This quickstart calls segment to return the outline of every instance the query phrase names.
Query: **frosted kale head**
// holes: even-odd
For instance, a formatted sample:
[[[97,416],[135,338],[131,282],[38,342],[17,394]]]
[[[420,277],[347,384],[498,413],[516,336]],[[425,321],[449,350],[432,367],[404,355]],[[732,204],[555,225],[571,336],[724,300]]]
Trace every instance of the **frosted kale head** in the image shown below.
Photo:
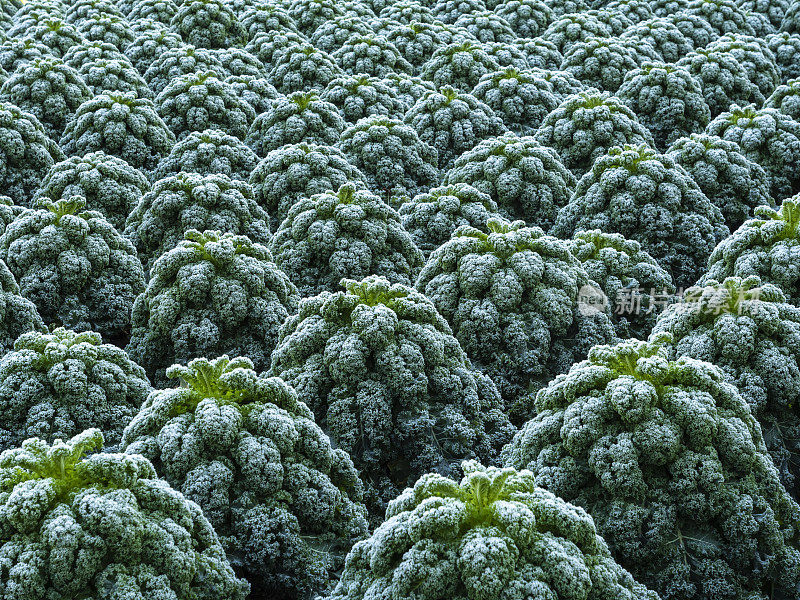
[[[696,49],[701,49],[717,39],[720,35],[705,18],[684,10],[688,2],[678,10],[663,16],[669,21],[675,25],[693,44]]]
[[[269,31],[276,30],[292,31],[298,33],[297,25],[294,20],[289,14],[287,8],[277,3],[270,3],[250,2],[248,0],[244,9],[238,12],[239,19],[247,33],[248,39],[252,40],[257,34]]]
[[[796,121],[800,121],[800,79],[792,79],[783,84],[778,86],[766,100],[764,104],[764,108],[773,108],[777,110],[781,113],[789,116]]]
[[[732,104],[754,102],[763,103],[763,95],[756,84],[750,81],[747,70],[731,53],[715,49],[710,46],[698,49],[678,61],[675,65],[685,69],[698,80],[704,97],[711,111],[712,118],[729,109]]]
[[[323,100],[314,92],[296,92],[286,97],[282,97],[274,101],[270,109],[258,115],[250,128],[245,141],[258,155],[264,157],[270,152],[288,144],[305,143],[335,146],[345,126],[344,121],[335,105]]]
[[[541,0],[505,0],[498,3],[493,11],[506,21],[517,37],[526,38],[535,38],[543,34],[546,29],[555,18],[553,12],[547,4]]]
[[[3,234],[7,226],[21,214],[25,212],[26,208],[15,204],[9,196],[0,195],[0,237]]]
[[[149,19],[153,20],[166,27],[170,25],[171,20],[178,11],[178,6],[176,2],[172,0],[133,0],[131,8],[127,15],[128,20],[133,23]]]
[[[428,192],[419,194],[403,202],[398,209],[403,227],[411,236],[414,242],[427,259],[433,251],[449,240],[457,229],[468,225],[488,233],[487,222],[491,217],[498,215],[498,207],[489,195],[465,183],[455,183],[432,188]]]
[[[48,47],[36,41],[29,38],[23,39],[6,39],[0,46],[0,67],[4,69],[7,73],[14,73],[18,67],[24,64],[29,64],[36,59],[41,59],[52,56],[51,52]]]
[[[518,38],[513,42],[514,46],[520,49],[525,55],[530,68],[537,68],[549,71],[558,69],[563,59],[563,57],[555,44],[540,38]]]
[[[753,29],[753,35],[760,38],[764,38],[768,35],[774,34],[777,30],[777,29],[770,21],[768,16],[762,12],[758,12],[751,10],[745,10],[744,13],[747,24]],[[736,2],[740,7],[744,8],[744,3],[740,2]]]
[[[747,21],[745,11],[732,0],[690,0],[685,10],[687,14],[703,18],[710,24],[718,37],[731,33],[736,34],[755,35],[754,31]]]
[[[793,34],[797,34],[800,30],[800,11],[798,11],[798,7],[791,3],[786,9],[783,18],[779,27],[779,31]]]
[[[248,43],[245,50],[260,60],[266,71],[270,72],[286,52],[290,49],[298,46],[302,46],[308,43],[308,39],[303,35],[289,30],[278,29],[256,34]]]
[[[501,43],[499,42],[485,42],[482,45],[490,56],[499,64],[501,68],[512,66],[522,70],[526,70],[530,67],[527,55],[521,45]]]
[[[362,19],[366,22],[375,18],[380,11],[387,6],[385,0],[344,0],[341,5],[345,15],[354,18]]]
[[[668,148],[667,153],[690,174],[706,196],[720,209],[730,230],[734,231],[753,215],[753,211],[757,206],[772,205],[769,179],[765,170],[745,155],[737,143],[724,140],[719,137],[705,134],[693,134],[688,137],[678,139]]]
[[[744,10],[761,14],[767,16],[770,23],[775,29],[779,28],[787,10],[791,4],[791,0],[739,0],[738,5]]]
[[[499,43],[510,44],[516,39],[517,35],[511,26],[503,17],[492,11],[476,11],[463,14],[453,23],[454,27],[464,29],[481,43],[495,42]]]
[[[601,2],[594,2],[596,6],[601,6],[603,10],[613,13],[617,13],[624,16],[634,24],[653,18],[654,14],[650,4],[647,0],[612,0],[608,1],[604,0]]]
[[[487,7],[483,0],[434,0],[432,8],[435,18],[447,24],[454,24],[458,18],[465,14],[478,13],[485,11]]]
[[[54,597],[100,597],[111,594],[127,594],[133,597],[159,597],[177,600],[216,600],[221,597],[242,600],[248,595],[250,587],[245,581],[237,579],[214,530],[197,505],[159,479],[151,463],[141,456],[101,453],[104,435],[97,429],[87,429],[68,441],[56,440],[51,445],[38,438],[29,439],[0,455],[0,496],[2,504],[0,551],[14,557],[14,572],[8,574],[3,585],[18,586]],[[46,553],[54,559],[45,561],[36,558]]]
[[[96,13],[80,21],[77,26],[78,31],[83,35],[84,39],[90,42],[101,42],[110,44],[122,50],[136,38],[128,20],[121,16],[98,13]]]
[[[417,73],[432,56],[438,50],[451,44],[467,41],[472,36],[465,31],[436,21],[431,23],[414,22],[393,27],[390,31],[385,34],[388,41],[395,45],[401,54],[413,67]]]
[[[205,175],[182,172],[177,175],[156,181],[152,189],[143,195],[127,219],[124,234],[133,243],[147,273],[158,258],[182,242],[186,229],[207,230],[220,230],[228,233],[247,236],[251,241],[264,245],[269,243],[270,234],[267,214],[255,201],[251,186],[246,182],[215,174]]]
[[[164,54],[168,51],[184,45],[179,35],[165,29],[147,31],[141,32],[125,50],[125,54],[136,68],[143,76],[146,75],[147,69]],[[163,4],[160,0],[156,0],[159,4]]]
[[[34,304],[29,300],[20,295],[20,289],[14,277],[4,263],[0,260],[0,358],[12,350],[15,341],[20,335],[30,332],[42,332],[46,331],[45,325]]]
[[[25,112],[33,114],[40,122],[50,138],[57,140],[63,131],[67,121],[84,101],[88,100],[93,95],[81,76],[76,70],[66,65],[60,59],[49,57],[34,60],[11,75],[0,87],[0,101],[13,104]]]
[[[153,392],[141,410],[125,429],[123,448],[127,454],[141,454],[148,458],[169,483],[199,505],[213,526],[236,572],[252,581],[252,588],[256,594],[279,594],[287,598],[307,598],[325,588],[329,579],[342,565],[349,547],[367,534],[366,510],[362,502],[363,486],[349,456],[343,450],[334,448],[306,405],[299,401],[293,389],[278,378],[259,377],[250,359],[221,357],[216,359],[196,358],[185,366],[175,365],[166,370],[169,378],[181,381],[181,387]]]
[[[343,71],[351,75],[365,74],[376,77],[384,77],[391,72],[412,74],[414,70],[412,65],[401,55],[399,50],[383,36],[372,34],[367,35],[356,33],[349,37],[341,47],[332,53],[332,56]]]
[[[723,52],[731,55],[740,63],[747,73],[749,79],[758,89],[763,97],[768,97],[780,82],[780,75],[775,56],[765,39],[743,34],[728,34],[721,37],[707,47],[709,51]]]
[[[782,83],[786,83],[791,79],[800,77],[800,39],[800,35],[781,32],[766,36],[765,40],[769,48],[773,53],[778,67]],[[0,59],[3,53],[0,50]]]
[[[409,25],[413,23],[433,23],[436,19],[430,7],[414,1],[400,1],[389,5],[380,10],[379,17],[387,21],[392,21],[399,25]]]
[[[576,184],[575,178],[564,166],[555,151],[540,144],[532,137],[519,138],[513,135],[506,135],[485,140],[456,159],[444,178],[445,184],[466,183],[489,195],[496,203],[501,214],[512,220],[520,219],[531,225],[547,229],[552,226],[559,209],[567,204]]]
[[[770,190],[774,199],[786,198],[800,191],[800,124],[790,117],[773,108],[758,108],[753,104],[742,107],[735,105],[731,106],[728,112],[722,113],[708,125],[707,133],[738,144],[745,156],[765,169],[770,181]]]
[[[488,233],[465,225],[457,230],[452,238],[431,254],[415,285],[417,289],[428,297],[451,326],[455,336],[474,365],[496,382],[506,402],[512,422],[522,422],[530,416],[527,395],[567,368],[575,359],[580,360],[594,343],[609,343],[614,337],[612,326],[602,308],[589,316],[579,309],[579,296],[584,294],[590,283],[578,260],[570,253],[566,243],[544,234],[538,227],[525,227],[522,221],[510,222],[491,217],[487,224]]]
[[[558,598],[656,600],[658,596],[633,580],[630,574],[615,562],[606,545],[598,535],[591,517],[581,508],[569,504],[536,486],[531,471],[485,467],[473,460],[462,463],[464,476],[461,482],[436,474],[425,474],[389,504],[386,521],[378,527],[370,538],[358,543],[351,552],[341,579],[330,598],[334,600],[362,600],[378,593],[429,600],[446,597],[474,600],[495,600],[518,597]]]
[[[93,330],[113,339],[124,334],[130,322],[130,314],[134,299],[144,288],[144,273],[133,246],[99,212],[85,210],[86,200],[79,195],[53,202],[43,198],[38,202],[39,208],[27,210],[8,226],[0,240],[0,260],[4,261],[19,283],[21,294],[34,302],[45,323],[62,325],[77,330]]]
[[[55,162],[63,159],[64,155],[55,142],[50,139],[39,120],[31,114],[8,102],[0,102],[0,185],[4,194],[8,195],[16,205],[29,206],[33,195],[42,179]]]
[[[128,60],[114,60],[98,59],[93,61],[88,61],[80,67],[80,74],[93,94],[97,95],[105,93],[124,92],[134,92],[138,97],[152,99],[154,95],[140,74]]]
[[[751,276],[758,276],[762,282],[773,284],[780,288],[790,302],[795,305],[800,304],[800,269],[797,264],[800,259],[800,198],[794,197],[783,201],[777,210],[767,206],[757,207],[754,211],[755,216],[726,238],[715,248],[709,259],[706,278],[721,281],[729,277],[747,278]]]
[[[76,435],[88,427],[102,427],[110,447],[115,448],[120,442],[124,426],[134,417],[152,389],[143,369],[135,363],[118,347],[102,343],[101,336],[94,332],[77,333],[71,330],[58,328],[51,333],[44,333],[40,330],[27,332],[17,339],[12,349],[0,359],[0,405],[2,412],[0,423],[0,450],[11,449],[30,437],[39,437],[47,441]]]
[[[242,100],[252,106],[257,115],[269,109],[273,100],[278,98],[279,94],[267,77],[263,77],[251,75],[232,75],[224,79],[224,83],[232,88],[233,92]]]
[[[500,68],[499,64],[486,50],[480,43],[473,41],[462,41],[438,48],[433,54],[422,66],[420,74],[422,78],[431,82],[437,87],[449,85],[467,92],[472,90],[482,77],[488,73],[496,71]]]
[[[343,16],[345,13],[341,3],[334,0],[292,0],[288,4],[288,10],[289,14],[294,20],[299,30],[306,36],[312,36],[318,27],[325,23],[339,16]]]
[[[49,54],[59,58],[63,57],[70,48],[80,44],[84,41],[84,37],[76,27],[68,23],[57,17],[49,17],[26,29],[25,32],[25,37],[37,42],[41,43],[49,49]]]
[[[347,128],[342,134],[338,145],[350,163],[363,173],[367,184],[373,192],[385,198],[401,195],[412,196],[429,188],[439,182],[439,172],[437,165],[438,153],[432,146],[422,141],[412,126],[400,120],[382,116],[374,115],[360,120],[354,125]]]
[[[639,120],[653,135],[656,147],[662,151],[679,137],[702,132],[711,118],[711,113],[698,80],[687,69],[660,62],[645,62],[641,67],[632,69],[625,74],[624,81],[615,95],[636,114]]]
[[[63,57],[63,62],[75,69],[80,70],[86,63],[90,63],[97,60],[119,60],[128,62],[127,58],[118,47],[110,43],[99,41],[84,41],[84,42],[71,48]]]
[[[150,183],[142,172],[134,168],[122,159],[98,151],[87,154],[81,157],[72,157],[53,165],[42,180],[34,198],[34,205],[46,200],[53,202],[74,196],[82,196],[86,201],[86,209],[100,212],[119,232],[124,229],[125,221],[143,194],[150,190]]]
[[[172,18],[170,25],[173,30],[180,35],[186,43],[201,48],[213,49],[220,48],[228,48],[234,46],[244,46],[248,40],[246,31],[228,4],[220,0],[183,0],[179,5],[179,10]]]
[[[262,78],[268,78],[269,72],[257,57],[242,48],[234,48],[223,48],[213,50],[214,55],[219,59],[229,76],[248,76]]]
[[[784,295],[776,286],[762,283],[756,275],[745,279],[731,277],[719,282],[708,278],[702,285],[687,289],[682,303],[675,305],[661,316],[654,331],[663,331],[672,334],[675,354],[709,362],[721,367],[729,381],[736,386],[761,425],[767,447],[784,485],[795,499],[800,495],[798,452],[800,445],[800,414],[797,409],[800,392],[800,357],[796,342],[800,333],[800,309],[788,304]]]
[[[160,94],[169,84],[181,76],[212,71],[222,80],[230,74],[225,69],[215,53],[207,49],[194,47],[190,45],[183,44],[179,46],[163,51],[155,57],[146,68],[143,74],[145,80],[156,95]]]
[[[620,233],[626,238],[636,240],[672,277],[676,286],[684,287],[693,284],[705,271],[706,262],[715,245],[729,233],[721,212],[703,193],[688,173],[668,155],[663,155],[643,146],[615,147],[595,162],[590,172],[579,181],[572,199],[559,213],[551,233],[563,238],[570,237],[577,231],[596,229],[609,233]]]
[[[200,356],[241,355],[250,358],[258,370],[266,369],[277,338],[278,330],[288,315],[296,310],[298,296],[296,288],[275,264],[266,248],[241,235],[211,231],[189,230],[177,246],[163,255],[154,263],[147,288],[137,299],[133,309],[130,341],[126,351],[145,368],[156,386],[168,386],[165,369],[175,363],[185,363]]]
[[[258,162],[258,156],[242,141],[217,129],[207,129],[203,131],[193,131],[174,145],[169,155],[161,159],[157,167],[152,173],[153,182],[184,172],[205,175],[216,174],[246,182]]]
[[[135,168],[150,170],[155,168],[159,160],[168,154],[175,142],[175,136],[157,113],[152,101],[138,98],[131,92],[123,94],[102,94],[83,103],[68,122],[60,141],[61,148],[70,156],[79,156],[98,151],[121,158]]]
[[[330,191],[297,200],[289,209],[286,217],[275,234],[271,244],[276,263],[298,287],[302,297],[313,296],[326,290],[331,292],[339,289],[339,281],[343,278],[361,279],[369,275],[379,275],[393,282],[411,285],[422,265],[423,257],[410,236],[403,228],[398,214],[376,195],[357,184],[348,183],[341,186],[337,192]]]
[[[566,14],[588,11],[591,7],[592,3],[590,0],[544,0],[544,2],[551,10],[556,19]]]
[[[311,36],[309,40],[314,47],[329,54],[331,54],[343,47],[349,38],[354,35],[370,35],[375,33],[372,28],[361,19],[353,18],[352,15],[347,14],[334,17],[333,19],[320,25]]]
[[[559,70],[571,73],[586,87],[593,87],[613,94],[617,91],[628,73],[638,67],[646,60],[656,60],[658,56],[653,48],[646,44],[641,44],[622,38],[602,38],[593,36],[569,46]]]
[[[337,190],[347,182],[365,181],[365,176],[349,162],[344,154],[336,147],[313,144],[300,143],[285,145],[268,153],[253,170],[249,179],[257,203],[268,212],[272,231],[276,231],[296,201],[332,190]]]
[[[619,37],[625,31],[634,24],[624,13],[625,12],[614,8],[609,9],[604,6],[595,5],[598,7],[585,11],[585,16],[591,17],[596,19],[602,24],[610,30],[612,37]]]
[[[279,92],[286,95],[296,92],[321,92],[334,79],[343,75],[343,70],[338,66],[334,57],[316,48],[306,41],[305,43],[287,47],[273,65],[270,75],[270,80]]]
[[[529,70],[538,75],[550,83],[553,87],[553,91],[559,101],[562,102],[569,96],[585,91],[583,84],[571,73],[565,71],[553,70],[546,70],[542,68],[532,67]]]
[[[685,14],[684,10],[688,5],[688,0],[650,0],[649,3],[655,17],[664,17],[678,13]]]
[[[551,23],[541,36],[544,40],[553,43],[561,54],[565,55],[574,44],[592,37],[607,38],[612,35],[611,28],[595,16],[584,12],[575,12],[562,15]]]
[[[669,335],[659,334],[644,342],[631,340],[617,345],[593,347],[588,359],[553,381],[535,397],[537,416],[527,423],[503,452],[506,466],[533,471],[536,484],[579,506],[590,507],[597,529],[619,561],[640,581],[654,589],[665,599],[705,599],[721,593],[743,598],[761,594],[766,588],[791,595],[798,584],[798,506],[781,486],[760,429],[747,404],[717,366],[690,358],[670,359]],[[759,562],[753,563],[753,547],[758,547]]]
[[[63,13],[66,21],[77,25],[88,19],[90,19],[95,15],[102,15],[123,17],[124,13],[116,5],[112,0],[77,0],[69,5],[60,3],[63,7]]]
[[[625,238],[619,234],[593,230],[578,232],[567,242],[571,253],[580,261],[590,280],[596,283],[610,308],[609,313],[619,339],[633,338],[642,339],[647,338],[659,314],[665,307],[675,290],[670,274],[661,267],[655,259],[642,249],[640,243]]]
[[[559,101],[552,84],[537,72],[510,66],[484,75],[480,79],[472,91],[472,95],[488,106],[501,118],[508,129],[520,135],[533,135],[547,114],[558,107]]]
[[[402,119],[409,106],[398,94],[393,87],[384,80],[362,74],[355,76],[348,75],[337,78],[328,83],[322,95],[322,99],[337,106],[344,119],[350,124],[354,124],[363,118],[375,115],[398,119]]]
[[[430,82],[419,77],[403,74],[391,73],[382,80],[395,91],[400,99],[410,108],[414,103],[427,93],[436,90],[435,86]]]
[[[413,105],[405,115],[404,121],[415,129],[422,141],[434,147],[438,153],[438,165],[440,169],[448,168],[460,154],[475,147],[480,141],[504,133],[506,129],[502,120],[486,105],[470,94],[461,92],[450,86],[446,86],[436,91],[428,92]]]
[[[541,144],[554,150],[558,153],[563,163],[578,179],[589,171],[596,159],[606,154],[610,148],[627,144],[636,145],[641,144],[654,145],[653,137],[647,128],[640,124],[635,114],[617,98],[606,93],[595,90],[589,90],[568,97],[544,118],[534,137]]]
[[[654,17],[637,23],[624,32],[621,39],[627,39],[642,44],[649,44],[658,54],[662,60],[668,63],[675,63],[694,49],[694,45],[690,39],[685,36],[677,26],[666,18]]]
[[[300,400],[308,404],[335,445],[349,453],[365,484],[367,504],[373,517],[381,520],[387,502],[422,474],[432,470],[444,475],[453,473],[462,459],[475,457],[490,462],[513,431],[502,411],[502,401],[494,385],[486,378],[474,373],[450,328],[427,298],[410,288],[373,275],[361,281],[343,280],[346,291],[328,292],[301,301],[298,314],[289,318],[282,329],[281,341],[274,354],[271,372],[295,387]]]
[[[150,17],[142,19],[131,21],[130,23],[131,30],[135,39],[144,33],[151,32],[160,32],[169,30],[169,26]]]
[[[12,14],[8,14],[5,10],[0,11],[0,18],[3,22],[4,29],[7,33],[7,36],[14,39],[21,39],[27,37],[27,31],[32,28],[50,18],[56,18],[63,19],[65,10],[65,5],[61,2],[48,2],[44,0],[36,0],[32,1],[26,1],[24,6],[22,6]]]
[[[208,129],[219,129],[243,141],[257,114],[250,104],[240,98],[230,86],[218,78],[213,71],[182,76],[172,81],[156,98],[155,105],[157,111],[179,142],[192,132]]]

